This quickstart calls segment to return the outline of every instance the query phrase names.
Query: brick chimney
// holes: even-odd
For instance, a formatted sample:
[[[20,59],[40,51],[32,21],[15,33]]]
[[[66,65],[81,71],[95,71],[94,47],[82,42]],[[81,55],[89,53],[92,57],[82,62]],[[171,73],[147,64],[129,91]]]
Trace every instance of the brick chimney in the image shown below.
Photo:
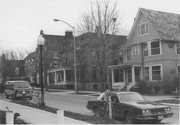
[[[66,31],[65,33],[65,37],[66,39],[70,39],[73,38],[73,32],[71,31]]]

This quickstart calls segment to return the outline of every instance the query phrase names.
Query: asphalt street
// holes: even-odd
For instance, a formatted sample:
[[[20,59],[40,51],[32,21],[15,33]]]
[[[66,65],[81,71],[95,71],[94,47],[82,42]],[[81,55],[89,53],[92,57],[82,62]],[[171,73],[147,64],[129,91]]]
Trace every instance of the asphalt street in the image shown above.
[[[60,109],[62,109],[73,112],[80,113],[84,115],[93,115],[92,112],[86,109],[86,105],[88,100],[94,100],[98,97],[95,96],[81,95],[70,94],[64,95],[63,96],[61,92],[45,92],[45,101],[46,105],[52,107]],[[163,119],[161,122],[161,124],[179,124],[179,107],[171,106],[173,113],[174,111],[174,116],[170,118]],[[1,95],[1,99],[9,101],[5,98],[5,97]]]
[[[69,95],[63,95],[59,92],[46,92],[45,95],[45,100],[47,105],[50,106],[55,107],[57,108],[66,110],[79,113],[86,115],[92,115],[91,111],[90,111],[86,109],[86,105],[88,100],[94,100],[98,97],[94,96],[80,95],[67,94]],[[163,119],[161,122],[161,124],[179,124],[179,107],[171,106],[173,113],[174,111],[174,116],[170,118]]]

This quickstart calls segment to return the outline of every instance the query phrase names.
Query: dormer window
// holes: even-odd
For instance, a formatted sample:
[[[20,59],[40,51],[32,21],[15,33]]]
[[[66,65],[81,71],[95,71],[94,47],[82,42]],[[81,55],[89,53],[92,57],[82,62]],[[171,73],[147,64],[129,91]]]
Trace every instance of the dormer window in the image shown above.
[[[140,24],[137,26],[137,30],[138,36],[144,35],[149,33],[149,24],[147,23],[143,23],[145,24]]]

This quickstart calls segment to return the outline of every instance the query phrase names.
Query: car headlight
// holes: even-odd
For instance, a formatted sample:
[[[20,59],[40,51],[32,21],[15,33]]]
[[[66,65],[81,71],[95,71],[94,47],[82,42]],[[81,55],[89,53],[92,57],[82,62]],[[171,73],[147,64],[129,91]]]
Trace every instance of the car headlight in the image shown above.
[[[27,92],[23,91],[22,94],[25,94]]]
[[[166,107],[165,110],[166,111],[171,111],[171,108],[170,107]]]
[[[149,113],[151,111],[148,109],[143,109],[142,112],[145,113]]]

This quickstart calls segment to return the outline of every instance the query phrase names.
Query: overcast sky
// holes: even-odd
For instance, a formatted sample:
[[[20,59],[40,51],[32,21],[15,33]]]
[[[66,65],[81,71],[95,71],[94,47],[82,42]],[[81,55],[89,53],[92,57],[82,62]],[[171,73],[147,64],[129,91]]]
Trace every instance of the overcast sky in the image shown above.
[[[40,30],[43,29],[45,33],[52,34],[60,35],[64,35],[65,30],[69,30],[72,29],[65,24],[61,22],[53,22],[53,19],[56,18],[64,20],[75,27],[78,22],[81,14],[85,11],[90,7],[90,0],[0,0],[0,50],[3,49],[30,50],[34,50],[37,45],[37,40]],[[136,15],[138,10],[140,7],[144,8],[151,9],[168,12],[176,13],[180,14],[180,4],[179,0],[115,0],[118,1],[118,9],[119,13],[122,17],[123,21],[123,26],[130,30],[133,23],[133,20]],[[94,1],[96,0],[91,0]]]

